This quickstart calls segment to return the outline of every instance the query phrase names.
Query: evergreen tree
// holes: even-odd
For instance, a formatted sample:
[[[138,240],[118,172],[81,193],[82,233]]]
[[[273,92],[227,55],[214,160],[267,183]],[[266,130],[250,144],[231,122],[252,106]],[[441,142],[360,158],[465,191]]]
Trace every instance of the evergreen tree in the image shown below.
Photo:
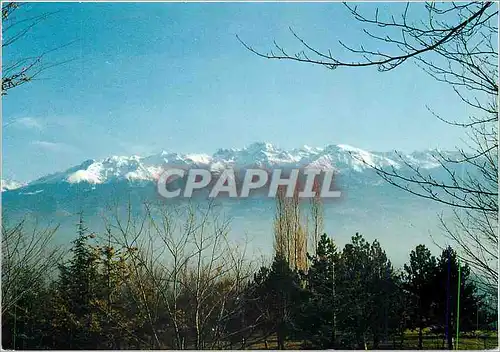
[[[456,253],[450,246],[442,251],[441,255],[438,260],[433,285],[435,293],[435,312],[438,323],[445,328],[446,343],[448,349],[453,349],[453,338],[456,332],[457,316],[458,282],[459,265]],[[475,283],[470,277],[470,269],[468,265],[460,263],[460,300],[459,329],[461,332],[473,330],[476,324],[478,311],[482,305]]]
[[[298,273],[292,270],[287,260],[277,254],[270,269],[262,268],[254,278],[258,288],[258,294],[264,307],[267,311],[268,321],[269,326],[276,332],[278,343],[278,349],[285,349],[285,343],[287,338],[294,333],[297,328],[295,322],[298,308],[304,293]]]
[[[371,296],[367,286],[370,278],[369,256],[370,246],[362,236],[357,233],[352,238],[351,243],[345,245],[339,260],[338,269],[338,273],[335,285],[338,297],[338,327],[342,330],[343,344],[345,348],[354,347],[364,349],[366,346],[369,330],[369,322],[367,318],[370,312],[370,300]]]
[[[334,266],[338,256],[336,247],[333,241],[324,233],[319,240],[315,256],[308,255],[311,265],[306,277],[307,281],[307,298],[302,305],[301,314],[299,321],[301,335],[308,343],[308,347],[313,347],[318,349],[331,348],[335,347],[335,312],[336,306],[335,301],[334,272]]]
[[[394,304],[400,294],[397,277],[390,262],[377,240],[370,244],[357,232],[351,242],[345,246],[340,256],[335,274],[335,282],[337,302],[337,325],[341,331],[343,339],[342,343],[344,348],[354,347],[359,348],[367,348],[368,338],[372,337],[373,347],[377,349],[382,337],[387,341],[390,334],[398,330],[401,313],[399,304]]]
[[[96,341],[94,334],[96,327],[96,316],[92,309],[92,302],[96,298],[97,260],[98,256],[96,252],[88,243],[89,237],[94,239],[95,235],[89,233],[83,222],[83,216],[81,213],[77,228],[77,237],[73,242],[73,246],[70,251],[72,256],[68,263],[59,266],[60,273],[54,305],[56,309],[54,320],[54,325],[58,332],[54,337],[58,348],[94,348]]]
[[[409,328],[418,328],[418,348],[422,350],[423,344],[423,329],[431,324],[431,309],[434,298],[434,277],[437,265],[436,258],[432,256],[430,250],[423,245],[418,245],[410,254],[410,262],[404,265],[403,278],[403,287],[408,295],[410,320]]]
[[[373,347],[377,350],[382,339],[387,342],[390,334],[395,330],[394,321],[393,317],[397,314],[395,310],[397,307],[392,304],[395,300],[397,295],[401,294],[398,287],[397,278],[394,272],[392,265],[385,252],[381,247],[379,242],[375,240],[370,246],[369,259],[369,276],[367,284],[369,295],[369,314],[366,318],[370,323],[370,331],[372,335]]]

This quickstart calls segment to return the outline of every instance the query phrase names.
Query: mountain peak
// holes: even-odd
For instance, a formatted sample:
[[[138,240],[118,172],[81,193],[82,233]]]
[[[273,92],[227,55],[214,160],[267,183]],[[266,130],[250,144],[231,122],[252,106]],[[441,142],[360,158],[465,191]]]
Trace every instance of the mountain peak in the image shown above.
[[[13,190],[21,187],[24,185],[21,183],[13,180],[5,179],[1,179],[1,189],[2,193],[4,191]]]
[[[270,150],[274,150],[276,149],[274,145],[270,143],[266,142],[254,142],[243,149],[250,150],[266,150],[264,151]]]
[[[363,151],[359,148],[358,148],[345,144],[337,144],[336,146],[341,149],[347,151],[351,151],[349,152],[356,151],[356,152]]]

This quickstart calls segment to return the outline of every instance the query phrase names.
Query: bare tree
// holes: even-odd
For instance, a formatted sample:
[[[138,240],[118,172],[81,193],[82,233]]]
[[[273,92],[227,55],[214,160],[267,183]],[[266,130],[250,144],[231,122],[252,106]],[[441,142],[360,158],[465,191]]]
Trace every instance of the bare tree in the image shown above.
[[[35,55],[31,55],[11,57],[5,54],[10,48],[27,35],[56,12],[47,12],[33,16],[31,15],[26,3],[14,2],[6,2],[2,4],[2,75],[2,96],[6,95],[9,90],[39,78],[40,74],[49,69],[71,61],[71,60],[46,60],[49,55],[73,43],[74,42],[70,42]]]
[[[324,229],[323,216],[323,206],[322,201],[320,195],[320,190],[319,183],[316,179],[313,188],[314,193],[315,191],[315,196],[310,199],[310,214],[311,218],[312,226],[310,237],[312,238],[312,251],[313,255],[316,255],[317,246],[318,246],[320,238],[323,233]]]
[[[144,214],[135,218],[129,215],[124,218],[117,216],[107,223],[116,234],[115,238],[123,247],[132,248],[131,262],[135,272],[129,284],[134,287],[137,300],[140,304],[149,324],[153,338],[152,348],[160,348],[189,349],[222,348],[237,332],[227,324],[244,308],[240,300],[253,271],[245,251],[246,246],[240,247],[234,245],[228,238],[229,221],[220,214],[212,202],[206,207],[190,205],[169,208],[144,204]],[[132,213],[129,207],[128,214]]]
[[[25,295],[37,289],[36,281],[41,278],[45,278],[49,279],[51,274],[57,267],[58,260],[61,258],[61,251],[56,247],[51,245],[51,241],[58,227],[47,226],[42,228],[36,224],[32,226],[31,232],[25,229],[25,220],[17,222],[14,226],[9,226],[4,223],[2,229],[2,314],[13,309],[21,298]]]
[[[2,321],[2,344],[11,344],[15,349],[17,338],[24,338],[22,334],[18,335],[18,324],[23,327],[26,321],[33,318],[43,295],[42,292],[51,279],[63,252],[50,243],[58,227],[30,225],[31,230],[26,230],[26,221],[20,221],[11,226],[5,224],[5,219],[3,219],[2,230],[1,287]]]
[[[287,60],[322,66],[331,70],[342,68],[376,67],[381,72],[393,70],[408,61],[412,61],[433,78],[450,86],[467,108],[474,111],[473,116],[449,120],[429,109],[437,118],[453,127],[464,129],[470,138],[465,149],[457,147],[460,157],[452,157],[444,153],[436,152],[434,156],[448,174],[442,179],[432,176],[401,158],[409,174],[393,168],[386,169],[374,167],[376,172],[389,183],[410,193],[449,206],[454,214],[454,221],[450,222],[440,217],[446,234],[459,247],[461,259],[469,264],[484,280],[485,288],[496,297],[498,278],[498,58],[498,6],[492,2],[476,2],[458,3],[439,3],[407,4],[399,17],[382,15],[378,10],[371,16],[361,13],[356,6],[344,4],[356,20],[366,26],[363,30],[369,42],[355,47],[339,42],[339,48],[353,56],[353,60],[344,60],[334,54],[334,50],[323,51],[316,48],[290,28],[291,33],[302,47],[296,54],[289,54],[286,49],[275,42],[274,49],[267,53],[256,50],[238,37],[241,43],[254,54],[268,59]],[[424,6],[427,14],[426,18],[412,18],[412,6]]]
[[[275,254],[280,257],[286,259],[293,270],[298,270],[307,271],[307,236],[308,234],[301,217],[299,200],[297,187],[296,186],[294,194],[291,198],[286,196],[284,187],[279,187],[276,199],[276,213],[274,223],[274,230],[275,238],[274,240]]]

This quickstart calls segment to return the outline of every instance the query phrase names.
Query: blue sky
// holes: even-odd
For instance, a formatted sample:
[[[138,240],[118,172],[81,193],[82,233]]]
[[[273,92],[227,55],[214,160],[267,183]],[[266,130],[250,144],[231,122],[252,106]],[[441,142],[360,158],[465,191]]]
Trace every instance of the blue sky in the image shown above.
[[[375,68],[334,70],[291,62],[264,60],[247,51],[236,39],[236,34],[258,50],[267,51],[275,40],[292,52],[300,50],[300,46],[289,31],[289,26],[316,47],[344,54],[337,45],[339,38],[351,45],[370,42],[341,3],[29,3],[18,16],[60,10],[2,53],[5,60],[36,54],[76,40],[73,44],[46,56],[47,62],[69,59],[74,61],[47,71],[34,82],[11,90],[2,103],[3,130],[3,177],[26,181],[72,166],[90,158],[98,159],[112,155],[149,154],[164,150],[182,152],[214,152],[217,148],[242,147],[256,141],[267,141],[284,148],[345,143],[369,150],[384,151],[396,149],[406,151],[429,148],[453,149],[464,135],[436,119],[425,109],[427,104],[447,118],[465,117],[467,113],[449,86],[433,81],[411,62],[389,73],[379,73]],[[400,13],[402,4],[379,4],[385,14]],[[365,3],[359,6],[372,13],[376,5]]]

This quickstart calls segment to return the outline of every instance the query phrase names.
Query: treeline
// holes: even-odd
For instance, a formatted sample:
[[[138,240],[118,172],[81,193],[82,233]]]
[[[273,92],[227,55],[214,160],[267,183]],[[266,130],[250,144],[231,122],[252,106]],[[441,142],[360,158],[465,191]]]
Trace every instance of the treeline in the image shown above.
[[[274,259],[267,265],[250,261],[243,245],[232,243],[228,237],[228,222],[209,209],[198,211],[187,209],[187,221],[178,223],[179,213],[170,213],[146,207],[146,215],[138,218],[128,217],[107,222],[105,233],[95,234],[86,228],[83,215],[78,223],[76,238],[68,255],[61,257],[46,249],[46,243],[39,239],[48,233],[33,232],[29,235],[21,224],[12,228],[3,228],[2,251],[2,348],[7,349],[223,349],[276,348],[270,341],[277,340],[277,349],[285,349],[291,341],[296,348],[340,348],[344,349],[401,348],[408,328],[419,332],[418,347],[423,348],[423,330],[430,327],[443,337],[443,348],[453,348],[452,339],[458,329],[461,333],[492,328],[497,319],[496,311],[478,291],[468,266],[459,262],[453,249],[447,248],[436,259],[424,245],[417,246],[411,253],[408,263],[400,270],[395,269],[378,241],[370,243],[357,233],[341,250],[325,233],[316,239],[305,260],[298,260],[299,245],[276,244]],[[284,227],[282,217],[275,231],[276,238],[303,239],[305,230],[300,225]],[[291,252],[298,254],[291,260]]]

